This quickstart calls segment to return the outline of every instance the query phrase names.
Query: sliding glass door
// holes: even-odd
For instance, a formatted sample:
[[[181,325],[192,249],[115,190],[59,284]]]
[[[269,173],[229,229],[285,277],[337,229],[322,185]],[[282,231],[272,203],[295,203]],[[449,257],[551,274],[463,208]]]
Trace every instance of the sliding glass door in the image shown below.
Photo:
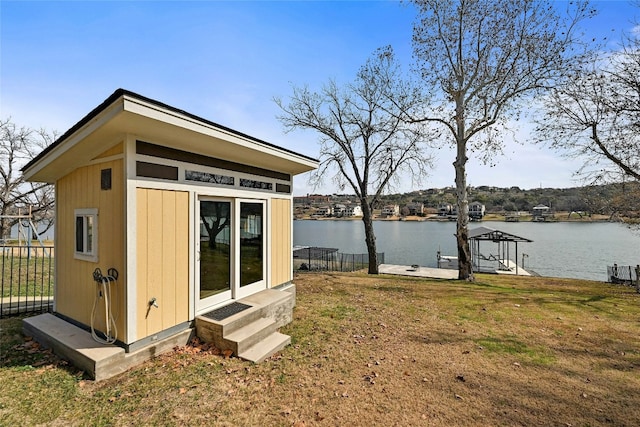
[[[245,199],[219,199],[208,197],[200,197],[196,208],[198,236],[196,243],[197,264],[196,269],[196,311],[201,312],[229,300],[242,298],[265,288],[266,284],[265,240],[265,202]]]
[[[197,288],[198,292],[199,306],[210,306],[232,298],[232,262],[233,258],[232,245],[233,234],[232,219],[232,201],[200,199],[198,209],[199,234],[197,252],[199,262],[199,266],[197,278],[199,282]]]
[[[265,272],[264,249],[265,240],[264,229],[264,211],[265,206],[264,202],[246,201],[239,201],[239,267],[240,285],[239,293],[240,297],[247,295],[259,288],[264,288],[265,284],[264,280]]]

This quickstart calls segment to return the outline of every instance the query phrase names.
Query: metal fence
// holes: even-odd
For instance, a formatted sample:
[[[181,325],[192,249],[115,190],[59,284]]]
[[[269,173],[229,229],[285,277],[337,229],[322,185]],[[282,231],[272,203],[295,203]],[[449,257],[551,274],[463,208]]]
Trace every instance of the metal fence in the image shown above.
[[[12,315],[31,313],[39,313],[51,311],[53,302],[54,264],[53,246],[21,246],[5,245],[0,247],[0,318]]]
[[[358,270],[367,269],[369,264],[369,258],[368,254],[347,254],[338,252],[338,249],[332,248],[311,247],[295,248],[293,253],[294,265],[294,270],[299,271],[331,271],[350,272]],[[378,265],[384,264],[384,253],[377,253]]]
[[[634,286],[640,286],[640,266],[619,266],[616,263],[612,266],[607,266],[607,275],[609,282],[617,284],[624,284]]]

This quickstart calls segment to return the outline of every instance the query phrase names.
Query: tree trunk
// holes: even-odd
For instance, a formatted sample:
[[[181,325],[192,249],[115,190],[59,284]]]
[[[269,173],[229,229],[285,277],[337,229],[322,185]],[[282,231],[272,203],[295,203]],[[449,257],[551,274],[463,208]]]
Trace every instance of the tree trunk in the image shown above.
[[[208,247],[211,249],[216,249],[217,247],[216,239],[218,234],[226,227],[228,220],[229,219],[216,217],[216,219],[213,224],[209,224],[205,216],[201,215],[201,219],[209,237]],[[224,220],[224,222],[221,221]]]
[[[366,200],[361,201],[363,211],[363,222],[365,230],[365,240],[367,248],[369,261],[368,274],[378,274],[378,263],[374,229],[373,231],[372,211]]]
[[[457,115],[457,133],[456,138],[457,156],[454,163],[457,200],[457,221],[456,234],[458,254],[458,270],[459,274],[458,279],[463,280],[474,281],[468,235],[469,209],[467,194],[466,165],[467,161],[464,116],[462,100],[460,97],[457,101],[456,117]]]
[[[471,257],[468,236],[468,224],[469,220],[465,170],[464,164],[461,165],[457,159],[455,164],[456,174],[457,210],[457,225],[456,234],[458,253],[458,264],[459,274],[458,279],[474,281],[472,268]]]
[[[1,219],[0,220],[0,240],[4,240],[9,238],[10,230],[9,222],[7,219],[3,218]]]

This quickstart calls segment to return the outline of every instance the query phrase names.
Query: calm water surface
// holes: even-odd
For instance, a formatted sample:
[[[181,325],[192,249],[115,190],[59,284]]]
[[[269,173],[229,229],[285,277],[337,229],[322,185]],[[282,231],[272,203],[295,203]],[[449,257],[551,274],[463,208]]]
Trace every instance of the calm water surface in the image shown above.
[[[494,222],[487,221],[479,223],[471,223],[469,229],[483,226],[501,230],[515,235],[533,240],[533,243],[518,243],[519,263],[522,263],[522,253],[528,254],[524,266],[544,276],[579,278],[606,281],[606,267],[615,263],[619,265],[640,265],[640,233],[631,231],[623,225],[612,223],[573,223],[569,222],[543,223],[522,222],[518,223]],[[437,263],[437,251],[441,250],[443,255],[457,255],[455,240],[455,222],[427,222],[373,221],[378,251],[385,252],[385,263],[406,265],[417,264],[434,268]],[[293,245],[301,245],[338,248],[342,253],[367,253],[364,241],[364,228],[361,221],[302,220],[294,222]],[[497,247],[488,242],[481,242],[481,251],[484,255],[497,254]],[[512,243],[510,251],[513,260],[515,247]]]

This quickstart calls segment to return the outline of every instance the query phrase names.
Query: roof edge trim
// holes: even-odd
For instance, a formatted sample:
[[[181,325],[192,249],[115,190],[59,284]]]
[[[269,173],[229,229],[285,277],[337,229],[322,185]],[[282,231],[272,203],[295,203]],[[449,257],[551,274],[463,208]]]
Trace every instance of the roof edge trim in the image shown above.
[[[24,172],[29,169],[66,140],[74,134],[112,104],[122,97],[134,98],[172,112],[220,129],[259,144],[293,155],[314,163],[319,163],[317,159],[296,152],[265,141],[230,128],[169,105],[125,89],[119,88],[104,101],[92,110],[50,145],[20,169]]]

